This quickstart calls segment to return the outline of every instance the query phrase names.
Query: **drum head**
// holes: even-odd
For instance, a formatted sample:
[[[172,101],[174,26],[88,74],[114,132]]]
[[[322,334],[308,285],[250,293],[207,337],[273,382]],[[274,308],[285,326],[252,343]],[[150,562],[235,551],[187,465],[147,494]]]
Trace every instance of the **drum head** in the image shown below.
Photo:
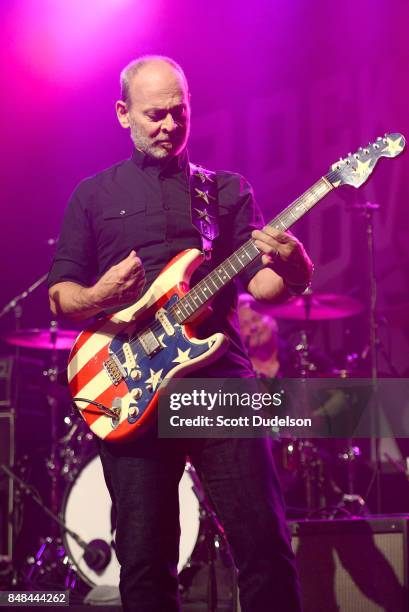
[[[68,528],[76,533],[87,543],[96,539],[105,541],[111,547],[111,559],[106,568],[99,572],[90,568],[83,558],[84,554],[83,550],[70,535],[65,534],[64,539],[65,549],[80,577],[91,586],[103,585],[118,586],[120,567],[114,549],[114,535],[111,517],[112,503],[105,482],[101,462],[98,456],[90,459],[79,473],[76,479],[67,491],[63,506],[62,517]],[[193,483],[189,473],[185,470],[179,485],[180,521],[181,531],[178,572],[185,566],[193,551],[198,537],[200,521],[199,503],[192,489]]]

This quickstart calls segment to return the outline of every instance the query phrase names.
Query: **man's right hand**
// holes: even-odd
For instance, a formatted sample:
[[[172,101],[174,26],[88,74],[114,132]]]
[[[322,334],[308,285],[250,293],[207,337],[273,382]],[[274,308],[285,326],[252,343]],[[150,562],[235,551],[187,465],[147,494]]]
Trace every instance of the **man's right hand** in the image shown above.
[[[51,311],[56,315],[63,315],[73,320],[82,320],[95,315],[108,308],[113,308],[133,303],[140,297],[145,285],[145,273],[141,261],[136,255],[135,251],[131,251],[128,257],[113,266],[91,287],[86,287],[70,281],[63,281],[52,286],[49,291]]]
[[[129,256],[110,268],[97,282],[90,290],[93,302],[102,309],[129,304],[136,301],[141,296],[146,282],[144,269],[141,261],[133,249]]]

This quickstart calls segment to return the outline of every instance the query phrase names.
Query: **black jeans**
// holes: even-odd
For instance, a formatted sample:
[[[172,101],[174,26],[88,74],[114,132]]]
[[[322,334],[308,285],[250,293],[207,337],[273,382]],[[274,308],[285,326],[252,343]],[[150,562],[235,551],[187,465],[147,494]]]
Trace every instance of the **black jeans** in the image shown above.
[[[180,610],[176,570],[178,559],[179,533],[178,483],[182,475],[187,454],[198,472],[207,495],[224,527],[238,572],[241,608],[243,612],[297,612],[301,610],[298,579],[284,515],[282,498],[268,439],[181,440],[158,439],[152,435],[138,440],[128,447],[101,443],[100,450],[105,476],[117,513],[116,545],[118,558],[121,565],[120,590],[125,612],[176,612]]]

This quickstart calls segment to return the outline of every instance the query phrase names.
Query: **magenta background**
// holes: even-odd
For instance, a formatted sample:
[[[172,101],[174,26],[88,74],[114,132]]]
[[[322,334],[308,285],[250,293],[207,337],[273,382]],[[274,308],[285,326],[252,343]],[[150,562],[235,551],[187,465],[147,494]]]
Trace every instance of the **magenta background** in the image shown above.
[[[324,174],[336,159],[386,132],[400,131],[408,137],[408,42],[409,8],[407,2],[356,2],[330,3],[325,1],[187,2],[112,0],[25,0],[0,3],[0,19],[2,79],[1,112],[1,185],[2,283],[1,306],[47,270],[53,250],[45,242],[58,234],[65,203],[78,181],[130,155],[130,142],[117,123],[112,106],[118,94],[118,76],[121,68],[132,58],[144,53],[162,53],[174,57],[184,68],[191,86],[193,114],[190,152],[193,160],[210,167],[236,170],[249,178],[267,218],[272,216]],[[316,262],[315,290],[349,293],[365,300],[367,285],[365,234],[361,218],[347,211],[347,205],[372,200],[382,205],[376,221],[376,240],[380,311],[391,304],[409,302],[408,178],[409,158],[406,154],[397,160],[381,162],[370,182],[358,192],[346,188],[333,193],[296,228]],[[343,323],[322,324],[316,333],[315,343],[331,352],[362,349],[366,340],[366,317]],[[409,324],[380,330],[396,367],[402,372],[407,368]],[[23,326],[46,325],[49,319],[45,290],[41,290],[24,304]],[[0,333],[13,328],[13,318],[10,314],[0,322]]]

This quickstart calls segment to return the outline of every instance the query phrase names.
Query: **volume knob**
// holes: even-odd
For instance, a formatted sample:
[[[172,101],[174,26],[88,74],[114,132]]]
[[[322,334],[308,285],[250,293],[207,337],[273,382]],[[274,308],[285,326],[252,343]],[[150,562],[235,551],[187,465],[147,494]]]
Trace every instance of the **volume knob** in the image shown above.
[[[142,395],[142,389],[138,388],[136,388],[131,390],[131,397],[136,400],[137,399],[139,399]]]
[[[128,416],[132,418],[138,415],[139,411],[138,407],[133,405],[129,407],[128,412]]]
[[[133,380],[139,380],[141,377],[141,371],[136,368],[135,368],[131,370],[130,375]]]

